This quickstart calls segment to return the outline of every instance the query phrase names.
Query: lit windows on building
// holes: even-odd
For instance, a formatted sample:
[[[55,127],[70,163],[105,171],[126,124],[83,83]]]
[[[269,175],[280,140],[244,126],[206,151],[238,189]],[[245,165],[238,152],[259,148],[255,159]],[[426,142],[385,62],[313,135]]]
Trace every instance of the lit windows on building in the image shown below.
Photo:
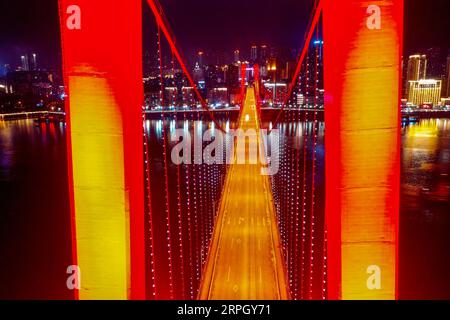
[[[218,105],[222,106],[228,104],[229,104],[229,100],[228,89],[224,87],[220,87],[218,88],[214,88],[208,91],[208,102],[216,106]]]
[[[22,57],[21,55],[21,71],[28,71],[30,70],[29,65],[28,57],[27,55],[23,55]]]
[[[194,81],[197,83],[201,81],[204,81],[204,72],[203,67],[201,67],[199,63],[196,63],[193,73]]]
[[[409,93],[409,81],[417,81],[426,78],[427,74],[427,59],[426,55],[417,54],[409,56],[406,74],[406,85],[405,96],[408,97]]]
[[[266,45],[262,45],[260,48],[259,57],[259,63],[261,64],[265,64],[267,62],[268,56],[268,49]]]
[[[429,104],[436,105],[440,102],[442,85],[442,81],[433,79],[424,79],[416,81],[409,81],[408,96],[408,102],[419,106],[425,104]]]
[[[446,98],[442,98],[441,101],[441,106],[443,106],[449,108],[450,108],[450,97]]]
[[[203,51],[199,51],[198,54],[198,63],[200,66],[201,68],[204,64],[204,53]]]
[[[426,78],[427,74],[427,59],[426,55],[411,55],[408,60],[407,79],[409,81],[418,81],[418,80]]]
[[[250,57],[251,62],[257,62],[258,56],[258,47],[255,45],[254,44],[251,48],[251,52]]]
[[[281,105],[284,101],[286,97],[287,93],[287,86],[285,83],[281,83],[269,82],[268,83],[264,83],[264,99],[267,103],[277,105]]]
[[[166,87],[165,90],[165,99],[166,103],[170,106],[174,106],[177,105],[178,99],[178,88],[176,87]]]
[[[299,93],[297,95],[297,105],[299,106],[303,106],[305,103],[305,98],[303,94]]]
[[[195,95],[194,91],[192,87],[182,87],[182,102],[184,106],[192,106],[196,104]]]

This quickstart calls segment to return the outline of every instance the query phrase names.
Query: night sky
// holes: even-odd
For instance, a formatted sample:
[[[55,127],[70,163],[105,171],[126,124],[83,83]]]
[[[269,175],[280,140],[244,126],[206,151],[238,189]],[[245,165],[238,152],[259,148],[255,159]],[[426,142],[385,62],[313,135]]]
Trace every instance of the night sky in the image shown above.
[[[229,0],[223,1],[213,0],[160,0],[175,34],[183,49],[194,52],[199,49],[208,50],[228,50],[241,49],[241,51],[249,51],[252,44],[262,44],[295,47],[300,46],[314,0]],[[145,10],[144,15],[151,16],[150,10]],[[154,29],[153,24],[144,24]]]
[[[247,50],[252,43],[285,46],[295,48],[300,46],[311,5],[311,0],[161,0],[178,41],[184,51],[189,54],[198,50],[232,50],[236,48]],[[21,54],[34,52],[38,53],[41,65],[52,68],[59,68],[59,34],[57,0],[0,0],[0,67],[7,63],[18,66]],[[405,0],[406,11],[405,34],[405,48],[407,54],[422,48],[438,46],[446,50],[450,47],[450,0]],[[149,9],[145,8],[144,12],[145,44],[154,33],[154,24]]]

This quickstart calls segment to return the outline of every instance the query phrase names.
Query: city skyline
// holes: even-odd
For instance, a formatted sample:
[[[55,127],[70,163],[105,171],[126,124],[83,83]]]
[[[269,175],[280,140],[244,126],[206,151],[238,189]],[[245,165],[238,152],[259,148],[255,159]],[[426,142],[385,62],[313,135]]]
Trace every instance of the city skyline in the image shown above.
[[[200,50],[207,51],[222,50],[226,49],[232,53],[236,49],[242,48],[244,53],[253,43],[295,48],[301,47],[303,36],[312,2],[311,0],[293,2],[289,0],[277,1],[266,0],[262,2],[251,0],[242,4],[236,0],[212,4],[204,0],[177,3],[171,0],[161,1],[170,19],[170,23],[178,37],[179,43],[185,52],[192,54]],[[0,66],[19,64],[21,55],[36,53],[41,57],[41,65],[50,69],[60,69],[61,61],[58,9],[57,0],[20,0],[0,3],[0,11],[4,13],[0,23]],[[444,52],[450,48],[450,40],[445,31],[450,30],[449,21],[440,17],[441,12],[445,12],[448,4],[445,0],[430,1],[420,0],[410,0],[405,6],[405,37],[404,41],[405,55],[413,54],[417,51],[431,47],[440,47]],[[150,38],[154,28],[154,21],[145,5],[144,10],[144,39]],[[256,18],[244,10],[256,5],[259,13]],[[254,21],[263,21],[261,30],[251,27]],[[214,37],[209,37],[208,32],[218,34]],[[149,45],[143,39],[144,48]]]

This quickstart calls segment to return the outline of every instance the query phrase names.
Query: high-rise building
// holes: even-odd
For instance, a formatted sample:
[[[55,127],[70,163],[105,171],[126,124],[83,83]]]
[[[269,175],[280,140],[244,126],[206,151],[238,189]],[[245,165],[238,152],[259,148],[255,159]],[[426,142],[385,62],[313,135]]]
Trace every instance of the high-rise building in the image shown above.
[[[204,63],[204,53],[203,51],[199,51],[198,54],[198,63],[200,67],[203,67]]]
[[[293,74],[295,67],[295,62],[291,61],[286,61],[281,71],[281,79],[285,81],[289,80]]]
[[[274,58],[270,58],[267,64],[267,75],[271,80],[271,81],[275,82],[277,78],[277,60]]]
[[[427,74],[427,59],[426,55],[423,55],[417,54],[415,55],[411,55],[409,58],[407,68],[406,82],[405,87],[406,88],[405,92],[405,96],[408,97],[409,91],[409,82],[412,81],[417,81],[423,79],[425,79]]]
[[[285,83],[267,82],[265,83],[264,84],[264,100],[269,103],[272,104],[279,105],[283,103],[286,97],[287,93],[287,86]]]
[[[253,63],[257,62],[258,58],[258,47],[256,45],[252,45],[250,55],[250,59],[252,63]]]
[[[205,67],[205,76],[206,86],[208,89],[216,87],[218,83],[219,73],[219,69],[217,66],[213,65],[208,65],[206,66]]]
[[[21,58],[21,70],[24,71],[29,71],[29,65],[28,56],[26,55],[22,55]]]
[[[299,93],[297,93],[297,105],[299,106],[303,106],[305,103],[305,98],[303,94]]]
[[[195,95],[195,93],[192,87],[188,86],[184,86],[183,88],[182,86],[182,101],[183,105],[190,106],[192,106],[196,104]]]
[[[262,45],[260,48],[259,57],[259,63],[260,65],[264,65],[267,62],[268,58],[268,49],[266,45]]]
[[[38,54],[34,53],[32,55],[32,68],[35,72],[38,68],[37,61],[37,55]]]
[[[169,106],[176,106],[178,102],[178,88],[176,87],[165,87],[165,103]]]
[[[409,58],[407,72],[407,81],[417,81],[421,79],[425,79],[427,75],[427,56],[425,55],[411,55]]]
[[[234,57],[233,62],[236,63],[240,61],[240,51],[236,49],[234,52]]]
[[[9,93],[26,96],[30,95],[41,96],[46,96],[51,94],[53,86],[53,78],[51,73],[44,71],[15,71],[7,73],[6,80],[7,84]]]
[[[442,81],[434,79],[423,79],[415,81],[409,81],[408,98],[408,102],[418,106],[425,104],[429,104],[436,105],[440,102],[441,96]]]
[[[194,80],[197,83],[201,81],[204,81],[204,71],[203,69],[198,62],[197,62],[195,66],[193,74]]]

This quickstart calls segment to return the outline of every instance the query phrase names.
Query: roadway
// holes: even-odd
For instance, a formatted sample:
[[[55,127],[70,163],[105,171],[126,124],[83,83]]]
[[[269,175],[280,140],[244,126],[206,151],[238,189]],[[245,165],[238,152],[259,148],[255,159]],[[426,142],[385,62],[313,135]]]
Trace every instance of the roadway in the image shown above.
[[[242,149],[235,148],[234,162],[230,167],[228,171],[209,252],[200,287],[199,298],[205,300],[284,300],[289,298],[279,237],[272,195],[268,176],[261,175],[261,163],[252,164],[247,161],[243,164],[237,164],[236,159],[239,152],[245,152],[248,157],[248,148]],[[248,88],[245,101],[239,122],[239,127],[244,130],[251,129],[259,130],[259,120],[256,109],[255,92],[253,88]],[[260,143],[259,135],[255,135],[256,143]]]

